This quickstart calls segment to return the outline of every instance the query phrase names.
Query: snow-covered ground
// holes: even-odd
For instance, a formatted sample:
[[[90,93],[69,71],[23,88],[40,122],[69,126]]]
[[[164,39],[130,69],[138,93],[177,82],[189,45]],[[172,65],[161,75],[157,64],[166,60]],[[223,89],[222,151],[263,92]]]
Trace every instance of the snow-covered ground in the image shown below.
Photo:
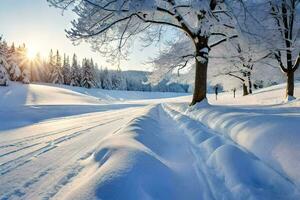
[[[153,199],[201,199],[205,200],[234,199],[300,199],[300,103],[299,99],[283,104],[283,85],[273,87],[257,91],[251,96],[233,99],[231,93],[219,94],[219,100],[215,102],[213,94],[209,96],[209,104],[204,102],[193,107],[187,107],[191,97],[173,93],[151,93],[97,90],[34,84],[27,85],[13,84],[8,87],[0,87],[0,199]],[[297,83],[296,96],[300,96],[300,85]]]

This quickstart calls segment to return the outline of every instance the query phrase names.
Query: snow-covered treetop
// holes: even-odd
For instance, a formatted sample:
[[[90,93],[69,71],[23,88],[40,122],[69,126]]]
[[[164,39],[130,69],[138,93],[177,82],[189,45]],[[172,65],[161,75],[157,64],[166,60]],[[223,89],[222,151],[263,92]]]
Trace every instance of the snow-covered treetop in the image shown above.
[[[199,42],[198,37],[209,37],[213,35],[221,40],[226,40],[233,35],[227,31],[233,29],[230,13],[227,12],[224,2],[213,0],[125,0],[47,0],[53,5],[62,9],[72,8],[74,12],[78,15],[78,18],[72,22],[73,28],[67,31],[68,36],[74,41],[86,40],[92,44],[95,49],[104,54],[114,55],[122,49],[128,49],[132,37],[137,35],[158,25],[170,27],[171,29],[180,30],[195,42]],[[155,37],[159,37],[158,31]]]

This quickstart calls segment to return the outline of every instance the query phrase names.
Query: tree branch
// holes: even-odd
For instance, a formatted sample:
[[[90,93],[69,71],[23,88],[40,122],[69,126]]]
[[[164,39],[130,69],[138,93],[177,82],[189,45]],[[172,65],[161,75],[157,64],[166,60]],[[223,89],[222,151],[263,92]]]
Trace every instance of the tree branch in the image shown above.
[[[235,35],[231,36],[232,37],[222,39],[208,46],[211,48],[212,48],[228,40],[233,39],[238,37],[238,35]]]
[[[299,68],[300,62],[300,52],[299,54],[292,69],[293,69],[293,73],[294,72]]]
[[[285,68],[284,63],[283,65],[281,58],[281,54],[279,50],[278,53],[274,53],[274,55],[280,66],[281,70],[285,73],[287,73],[288,69],[287,71],[287,68]]]

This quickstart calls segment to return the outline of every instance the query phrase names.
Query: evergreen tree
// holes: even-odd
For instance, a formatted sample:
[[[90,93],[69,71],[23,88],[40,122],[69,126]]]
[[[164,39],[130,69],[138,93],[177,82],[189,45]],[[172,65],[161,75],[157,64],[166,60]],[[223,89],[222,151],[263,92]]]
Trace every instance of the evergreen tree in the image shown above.
[[[81,82],[81,70],[78,64],[77,58],[76,54],[73,54],[72,64],[71,68],[70,85],[73,86],[80,86]]]
[[[102,77],[102,66],[99,70],[98,64],[97,66],[97,62],[95,65],[95,79],[97,83],[97,87],[100,88],[102,88],[102,79],[101,81]]]
[[[9,82],[7,73],[5,68],[3,64],[0,63],[0,86],[8,86]]]
[[[55,57],[53,53],[53,52],[52,48],[49,53],[48,61],[46,67],[45,71],[46,71],[47,82],[51,83],[52,81],[52,77],[55,70]]]
[[[5,65],[6,73],[10,80],[16,81],[20,79],[21,75],[21,71],[16,61],[17,60],[15,47],[13,43],[10,49],[5,41],[1,41],[1,38],[0,41],[0,53],[3,61],[4,59],[5,61]]]
[[[0,37],[0,51],[1,59],[5,60],[3,59],[5,59],[6,63],[8,61],[7,58],[8,60],[9,49],[7,44],[6,41],[2,40],[2,37]]]
[[[101,76],[101,85],[103,89],[111,90],[112,88],[112,82],[111,75],[107,68],[106,68],[102,71]]]
[[[22,82],[25,84],[29,84],[30,82],[31,77],[30,74],[30,70],[28,68],[30,67],[25,67],[22,72]]]
[[[8,75],[6,70],[8,66],[8,63],[6,61],[6,55],[5,42],[4,44],[1,40],[1,36],[0,39],[0,86],[8,86],[9,78],[8,80]]]
[[[63,68],[63,72],[64,84],[69,85],[70,85],[71,79],[71,71],[70,67],[69,56],[66,56],[64,53]]]
[[[22,45],[21,45],[16,49],[14,58],[10,59],[13,60],[10,62],[16,62],[16,63],[19,67],[21,71],[21,75],[20,78],[18,78],[19,81],[23,81],[22,82],[27,84],[30,83],[30,63],[27,58],[27,49],[25,44],[24,44]],[[16,70],[12,68],[11,71],[14,72],[14,71],[16,72],[18,71],[16,68]],[[12,65],[15,67],[16,67],[16,65]],[[13,46],[12,50],[14,48]]]
[[[94,63],[93,59],[91,57],[90,61],[91,69],[92,72],[95,85],[95,87],[99,88],[100,86],[100,85],[97,80],[97,74],[96,76],[97,70],[98,66],[97,68],[97,63]]]
[[[31,81],[35,81],[35,82],[39,81],[40,82],[45,82],[46,80],[45,76],[46,70],[45,72],[46,65],[44,65],[44,63],[41,57],[40,53],[37,53],[34,59],[31,63]]]
[[[121,70],[119,68],[117,71],[113,71],[111,77],[112,89],[119,90],[125,90],[127,89],[127,85],[126,80]]]
[[[8,53],[7,60],[9,64],[9,68],[8,70],[10,77],[10,79],[14,81],[18,81],[21,80],[22,74],[21,70],[18,63],[17,63],[19,60],[17,56],[16,49],[14,43],[13,43],[8,51]]]
[[[61,57],[58,50],[57,50],[55,58],[55,62],[54,71],[52,73],[52,80],[51,82],[55,84],[63,84],[64,82],[63,72],[62,67]]]
[[[95,77],[93,71],[92,64],[91,66],[91,61],[87,59],[84,59],[82,65],[82,75],[81,86],[87,88],[97,87],[96,86]]]
[[[15,62],[11,62],[9,65],[9,69],[8,70],[10,78],[13,81],[17,81],[21,79],[22,75],[21,71],[19,67]]]

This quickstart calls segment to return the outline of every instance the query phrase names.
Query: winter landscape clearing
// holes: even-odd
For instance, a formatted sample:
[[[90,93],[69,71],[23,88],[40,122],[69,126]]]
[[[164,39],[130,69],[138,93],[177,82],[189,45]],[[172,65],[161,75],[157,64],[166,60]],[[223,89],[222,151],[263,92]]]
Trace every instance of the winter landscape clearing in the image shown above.
[[[300,0],[0,0],[0,200],[300,200]]]
[[[0,148],[0,199],[205,199],[300,199],[300,177],[300,147],[299,142],[300,101],[297,99],[287,103],[281,102],[284,85],[277,86],[261,90],[250,96],[236,98],[240,105],[227,105],[232,94],[222,93],[217,103],[212,95],[207,98],[210,104],[203,102],[192,107],[187,107],[191,97],[178,94],[134,92],[130,95],[125,91],[112,91],[99,90],[95,92],[78,88],[36,84],[24,85],[15,83],[10,86],[0,88],[1,97]],[[300,85],[296,84],[296,94],[300,93]],[[131,99],[122,99],[129,95]]]

